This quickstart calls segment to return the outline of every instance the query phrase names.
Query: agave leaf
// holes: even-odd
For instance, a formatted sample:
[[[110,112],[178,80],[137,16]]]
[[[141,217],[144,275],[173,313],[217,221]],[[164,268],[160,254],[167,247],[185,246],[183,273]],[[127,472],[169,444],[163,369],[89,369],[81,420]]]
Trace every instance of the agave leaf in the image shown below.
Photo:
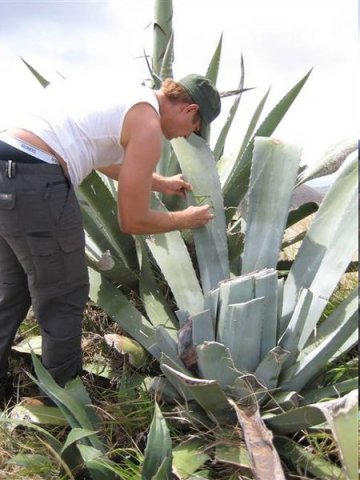
[[[222,49],[223,35],[222,33],[221,35],[215,51],[213,55],[209,65],[205,76],[216,85],[217,81],[220,63]]]
[[[236,159],[234,166],[223,187],[224,203],[226,207],[237,206],[247,193],[249,182],[252,156],[254,141],[254,137],[267,137],[273,134],[274,131],[303,87],[311,72],[310,71],[295,85],[270,113],[254,135],[252,139],[248,144],[243,154]]]
[[[173,449],[173,472],[182,480],[187,479],[203,465],[206,461],[210,460],[210,456],[203,452],[208,444],[200,438],[191,438],[178,445]]]
[[[241,373],[237,371],[231,357],[228,349],[222,344],[215,342],[206,342],[196,348],[198,366],[201,377],[210,380],[216,380],[221,387],[225,389],[230,385],[232,385],[235,380]]]
[[[93,480],[111,480],[115,478],[115,474],[112,470],[112,462],[100,451],[98,449],[91,446],[85,445],[79,443],[77,447],[83,459],[87,469],[89,471],[90,475]]]
[[[241,159],[244,152],[253,134],[265,104],[270,91],[269,89],[258,105],[251,120],[246,133],[243,140],[240,150],[237,156],[233,156],[227,160],[222,164],[223,157],[218,163],[218,166],[222,188],[226,182],[234,167],[235,163]]]
[[[153,235],[146,237],[146,243],[160,268],[172,291],[179,309],[188,311],[191,315],[203,310],[204,301],[203,295],[192,264],[190,256],[180,233],[176,231],[167,233]],[[153,197],[153,208],[160,209],[166,209],[159,200]]]
[[[172,148],[170,141],[164,139],[163,143],[161,156],[159,161],[156,167],[156,172],[161,175],[168,177],[176,175],[181,174],[180,166],[177,158]],[[166,195],[159,193],[157,195],[162,202],[169,211],[176,211],[181,210],[186,208],[186,201],[184,198],[177,195]]]
[[[278,300],[278,326],[277,333],[278,331],[278,336],[279,338],[280,328],[281,318],[283,301],[284,289],[284,280],[285,279],[282,278],[278,279],[278,296],[277,294]]]
[[[215,341],[215,337],[214,330],[213,320],[209,309],[202,311],[195,315],[191,317],[192,324],[192,334],[193,344],[196,346],[201,344],[205,342],[210,342]]]
[[[240,159],[248,144],[255,130],[256,126],[258,123],[260,117],[263,110],[269,94],[270,93],[270,89],[269,89],[261,100],[254,113],[247,130],[245,135],[240,149],[238,154],[238,158]]]
[[[104,182],[107,187],[114,198],[116,201],[117,197],[117,192],[118,184],[117,180],[115,180],[106,175],[99,171],[97,171],[97,172]]]
[[[156,171],[159,175],[166,176],[171,176],[179,173],[180,168],[177,161],[176,157],[172,151],[171,143],[168,140],[164,139],[162,147],[161,154],[159,161],[156,166]],[[164,195],[158,194],[162,200],[168,208],[168,203],[172,204],[173,199],[171,195],[170,197]]]
[[[228,231],[227,235],[228,239],[229,259],[230,271],[233,276],[237,276],[241,274],[241,255],[243,250],[244,242],[244,234],[240,231]]]
[[[176,310],[175,313],[179,323],[179,327],[182,328],[188,321],[190,317],[190,315],[188,311],[184,310]]]
[[[270,271],[266,274],[255,277],[255,297],[259,298],[264,297],[263,305],[264,311],[263,316],[267,319],[263,322],[263,326],[261,340],[261,352],[260,357],[262,358],[276,346],[277,340],[278,318],[278,284],[277,271]]]
[[[155,403],[154,416],[151,424],[146,447],[142,473],[142,480],[151,480],[155,478],[164,479],[171,478],[172,450],[172,445],[169,431],[165,420],[157,403]],[[155,477],[155,476],[161,467],[165,470],[165,475],[161,477]],[[165,460],[165,465],[162,464]]]
[[[228,463],[240,467],[247,470],[251,469],[251,459],[249,453],[243,440],[238,437],[238,435],[234,434],[234,430],[232,429],[228,431],[223,428],[221,432],[215,432],[216,443],[215,450],[215,459],[219,462]]]
[[[233,384],[230,388],[232,398],[235,398],[238,404],[245,406],[250,406],[259,405],[266,397],[267,393],[267,389],[258,380],[253,374],[243,374],[237,377]]]
[[[305,427],[305,426],[316,425],[325,421],[329,423],[339,448],[343,464],[348,478],[357,478],[357,415],[358,395],[356,389],[342,398],[328,401],[306,406],[277,416],[267,420],[271,427],[283,433],[289,433]]]
[[[318,453],[314,454],[303,447],[296,442],[285,437],[276,437],[274,442],[277,449],[282,457],[284,457],[295,466],[296,469],[301,468],[306,476],[309,472],[316,478],[320,479],[346,480],[345,476],[341,469],[335,465],[332,464],[323,459]]]
[[[163,62],[169,43],[171,37],[173,33],[172,25],[173,9],[171,0],[155,0],[154,9],[154,24],[153,39],[152,62],[152,69],[154,73],[160,76],[161,69]],[[173,56],[168,54],[168,59]]]
[[[90,436],[96,434],[96,432],[92,430],[88,430],[79,428],[73,428],[69,433],[63,446],[61,452],[62,453],[71,445],[77,442],[82,439]]]
[[[308,390],[302,390],[301,395],[302,398],[301,403],[302,405],[306,405],[314,403],[335,397],[338,399],[339,395],[346,394],[353,390],[357,388],[359,383],[359,378],[355,377],[341,382],[337,382],[336,384],[324,387],[318,387],[314,389]]]
[[[333,333],[345,319],[356,313],[358,306],[358,290],[356,287],[332,312],[317,328],[316,333],[309,340],[307,344],[301,353],[301,357],[306,356],[320,343],[329,335]]]
[[[299,298],[290,321],[285,331],[279,340],[279,345],[284,349],[290,352],[290,356],[287,361],[287,364],[298,356],[308,336],[308,329],[309,319],[316,317],[318,319],[326,305],[326,301],[316,296],[310,291],[304,288],[300,292]]]
[[[172,144],[179,161],[184,176],[192,185],[193,189],[189,197],[194,200],[196,205],[207,204],[212,206],[215,217],[208,225],[193,230],[194,239],[202,284],[204,293],[216,287],[220,281],[229,278],[230,274],[229,267],[225,217],[220,183],[212,153],[207,144],[199,136],[193,135],[188,140],[180,139],[172,140]]]
[[[283,236],[300,159],[300,149],[296,146],[285,144],[279,141],[266,138],[255,138],[249,190],[249,205],[247,217],[247,225],[244,250],[242,261],[242,274],[264,268],[276,268]],[[283,181],[277,181],[281,177]]]
[[[21,57],[20,57],[22,61],[30,71],[44,88],[46,88],[49,84],[50,86],[50,82],[43,77],[38,71],[29,64]]]
[[[25,404],[17,404],[11,411],[10,415],[11,419],[21,420],[25,420],[36,424],[53,425],[63,426],[68,424],[60,410],[57,408],[44,405],[29,405]]]
[[[222,46],[222,40],[223,36],[221,35],[219,42],[211,60],[207,70],[206,77],[208,78],[216,85],[218,74],[221,54]],[[207,143],[209,143],[211,126],[209,125],[202,129],[202,136]]]
[[[224,147],[230,128],[232,124],[240,102],[242,94],[241,91],[236,97],[231,107],[226,121],[221,131],[215,146],[214,149],[214,155],[216,163],[219,160],[223,153]],[[243,57],[241,54],[241,75],[240,82],[238,88],[240,91],[244,87],[245,73]]]
[[[264,318],[264,298],[257,298],[245,303],[230,305],[229,308],[228,320],[223,335],[223,342],[230,352],[236,368],[243,372],[254,372],[261,359],[261,335]]]
[[[323,369],[326,363],[350,335],[357,331],[358,325],[357,312],[353,312],[352,314],[344,318],[338,327],[330,334],[315,348],[305,356],[304,356],[294,365],[284,372],[281,379],[281,387],[285,390],[294,390],[299,391],[317,374]]]
[[[330,296],[338,283],[342,274],[346,269],[357,247],[357,162],[355,157],[348,159],[339,171],[338,177],[326,195],[305,238],[295,259],[284,286],[284,299],[282,329],[286,325],[294,309],[299,293],[300,287],[307,288],[326,301]],[[308,325],[309,335],[319,319],[314,317]]]
[[[170,34],[170,35],[163,59],[161,65],[160,78],[162,79],[173,78],[173,71],[172,67],[174,59],[174,35],[172,30]]]
[[[220,290],[221,289],[217,288],[213,290],[206,293],[204,297],[204,307],[210,311],[210,313],[212,320],[213,326],[215,332],[216,325],[216,321],[218,313],[219,305],[219,298]]]
[[[37,355],[41,355],[42,346],[42,339],[41,335],[36,335],[34,336],[28,337],[12,347],[12,350],[16,351],[20,353],[26,353],[31,354],[29,353],[33,352]]]
[[[301,397],[297,392],[293,391],[289,392],[277,391],[275,393],[271,393],[271,397],[265,408],[268,410],[272,410],[273,413],[282,413],[284,412],[300,406],[300,401]]]
[[[118,256],[129,270],[134,271],[138,271],[138,266],[136,256],[135,246],[133,238],[129,235],[123,234],[119,227],[117,216],[117,208],[116,201],[100,176],[94,170],[82,183],[78,190],[83,198],[92,208],[100,223],[103,234],[106,236],[112,247],[112,252]],[[85,208],[84,202],[80,202],[81,208]]]
[[[140,240],[139,254],[141,267],[139,283],[140,297],[143,303],[150,321],[154,326],[177,327],[179,322],[176,320],[166,299],[160,290],[159,286],[155,280],[148,253],[144,241]]]
[[[343,354],[348,352],[359,344],[359,336],[358,331],[354,331],[344,342],[338,349],[334,355],[330,358],[329,362],[332,363],[336,362]]]
[[[182,365],[181,361],[179,357],[178,346],[176,342],[172,336],[168,332],[165,328],[160,326],[156,328],[156,340],[159,347],[162,353],[164,353],[169,357],[176,363]]]
[[[81,405],[83,405],[87,415],[91,423],[93,429],[100,430],[101,428],[101,422],[99,417],[97,414],[93,405],[89,394],[85,388],[79,376],[71,380],[65,385],[64,390],[75,400]]]
[[[43,470],[46,465],[49,466],[51,465],[51,461],[49,457],[44,455],[36,454],[29,454],[19,453],[10,459],[7,463],[10,464],[16,465],[20,467],[24,467],[35,471],[42,468]]]
[[[166,375],[170,374],[189,390],[194,398],[204,410],[207,415],[214,421],[221,424],[230,422],[233,417],[233,412],[230,407],[229,401],[225,394],[217,382],[213,380],[207,380],[191,377],[166,365],[163,365],[162,369]]]
[[[173,386],[185,400],[189,401],[195,399],[189,388],[185,383],[179,381],[177,376],[177,372],[180,372],[187,377],[193,378],[191,373],[183,366],[174,361],[169,357],[162,353],[160,364],[160,368],[166,377]]]
[[[169,475],[169,462],[170,464],[170,471],[171,469],[171,461],[172,460],[167,457],[165,457],[162,462],[159,468],[155,474],[152,478],[152,480],[167,480],[170,478]],[[146,480],[144,476],[144,480]]]
[[[357,143],[352,139],[336,145],[328,152],[319,161],[314,164],[309,165],[299,174],[296,187],[312,179],[331,174],[338,170],[343,163],[350,154],[357,150]]]
[[[228,341],[229,334],[228,325],[230,321],[229,312],[230,305],[233,304],[243,303],[252,300],[255,296],[254,275],[242,275],[244,276],[237,277],[229,281],[221,282],[219,289],[219,296],[217,310],[217,323],[216,340],[228,346]]]
[[[287,411],[278,415],[270,416],[264,415],[265,422],[272,430],[278,434],[286,434],[291,433],[314,426],[321,425],[324,423],[325,419],[324,415],[317,407],[318,403],[314,405],[308,405]]]
[[[98,305],[133,338],[146,348],[155,358],[160,359],[160,350],[156,345],[154,328],[116,287],[110,282],[93,269],[89,269],[90,283],[90,298]]]
[[[278,346],[268,352],[262,360],[257,367],[255,371],[255,375],[260,381],[264,383],[269,390],[277,387],[278,379],[281,369],[283,365],[289,354],[290,353]]]
[[[147,377],[146,384],[150,393],[154,395],[154,398],[159,399],[164,401],[170,405],[179,404],[183,399],[175,388],[166,377]]]
[[[92,418],[95,416],[93,411],[91,418],[85,408],[85,405],[81,403],[64,389],[57,385],[57,384],[52,377],[42,365],[39,359],[32,353],[32,359],[37,379],[28,374],[50,398],[54,401],[61,411],[66,419],[73,428],[83,428],[89,430],[93,430],[93,425]],[[86,440],[95,448],[105,453],[105,447],[97,436],[93,435]]]
[[[81,207],[84,226],[86,234],[86,250],[88,265],[105,275],[109,279],[133,288],[137,285],[138,279],[136,271],[130,270],[116,253],[116,249],[104,233],[104,225],[96,215],[94,210],[82,197],[78,190],[77,195]],[[113,264],[110,269],[104,270],[100,263],[100,259],[102,255],[107,254],[107,251],[111,257]]]
[[[267,428],[260,415],[258,407],[250,407],[240,406],[231,400],[231,403],[236,412],[238,420],[242,429],[249,454],[251,458],[254,473],[257,479],[262,480],[272,480],[275,478],[278,480],[285,480],[285,478],[278,454],[272,442],[273,435]]]

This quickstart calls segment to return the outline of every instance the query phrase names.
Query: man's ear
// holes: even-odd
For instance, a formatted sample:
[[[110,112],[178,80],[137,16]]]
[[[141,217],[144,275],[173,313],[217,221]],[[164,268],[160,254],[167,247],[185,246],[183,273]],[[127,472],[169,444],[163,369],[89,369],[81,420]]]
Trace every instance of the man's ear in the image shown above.
[[[187,113],[190,113],[199,111],[199,105],[195,104],[186,104],[183,110],[184,111]]]
[[[189,107],[189,111],[191,112],[195,112],[199,111],[199,105],[197,104],[190,104]]]

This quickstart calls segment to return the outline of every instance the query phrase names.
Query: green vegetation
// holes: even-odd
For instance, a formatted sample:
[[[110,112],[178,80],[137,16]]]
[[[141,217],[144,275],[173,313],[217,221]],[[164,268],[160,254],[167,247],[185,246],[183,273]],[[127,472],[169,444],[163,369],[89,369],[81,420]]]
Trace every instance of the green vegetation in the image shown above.
[[[55,385],[33,352],[34,379],[55,403],[56,407],[24,404],[4,412],[0,418],[0,466],[7,478],[144,479],[275,479],[288,478],[357,479],[356,387],[357,383],[357,279],[343,277],[357,250],[357,168],[355,146],[341,150],[344,162],[304,236],[295,258],[291,260],[287,271],[277,269],[284,236],[295,221],[300,221],[312,213],[303,205],[288,215],[294,189],[311,177],[329,171],[329,158],[320,160],[315,169],[299,168],[300,152],[297,147],[269,138],[307,81],[309,72],[284,96],[258,128],[267,95],[260,101],[235,158],[224,158],[223,150],[243,94],[236,94],[230,113],[213,149],[198,136],[165,143],[158,173],[173,174],[181,170],[194,187],[186,202],[211,202],[216,217],[210,225],[191,232],[177,232],[133,238],[118,231],[114,182],[94,172],[83,183],[78,193],[84,215],[91,288],[84,332],[85,377],[69,383],[64,390]],[[172,73],[173,50],[172,1],[156,0],[153,61],[150,67],[154,85]],[[220,66],[222,37],[209,64],[207,76],[216,82]],[[153,195],[153,206],[160,209],[182,208],[183,203]],[[23,334],[29,340],[34,333],[30,320]],[[238,89],[244,86],[244,65]]]

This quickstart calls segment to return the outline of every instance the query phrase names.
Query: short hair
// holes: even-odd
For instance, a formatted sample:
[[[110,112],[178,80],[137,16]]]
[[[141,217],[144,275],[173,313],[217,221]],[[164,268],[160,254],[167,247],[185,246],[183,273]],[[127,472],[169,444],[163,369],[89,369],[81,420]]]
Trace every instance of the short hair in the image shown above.
[[[171,102],[175,103],[187,103],[192,104],[194,102],[188,93],[183,86],[172,79],[168,78],[163,81],[161,89],[166,96]]]

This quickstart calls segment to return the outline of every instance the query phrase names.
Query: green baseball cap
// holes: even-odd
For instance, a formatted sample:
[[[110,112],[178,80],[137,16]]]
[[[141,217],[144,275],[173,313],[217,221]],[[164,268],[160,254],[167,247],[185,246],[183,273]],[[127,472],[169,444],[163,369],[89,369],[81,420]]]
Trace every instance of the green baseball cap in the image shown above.
[[[221,107],[220,95],[213,83],[209,79],[197,74],[190,74],[176,82],[183,86],[195,104],[199,105],[199,112],[202,120],[201,131],[201,136],[204,136],[206,129],[209,125],[220,113]]]

